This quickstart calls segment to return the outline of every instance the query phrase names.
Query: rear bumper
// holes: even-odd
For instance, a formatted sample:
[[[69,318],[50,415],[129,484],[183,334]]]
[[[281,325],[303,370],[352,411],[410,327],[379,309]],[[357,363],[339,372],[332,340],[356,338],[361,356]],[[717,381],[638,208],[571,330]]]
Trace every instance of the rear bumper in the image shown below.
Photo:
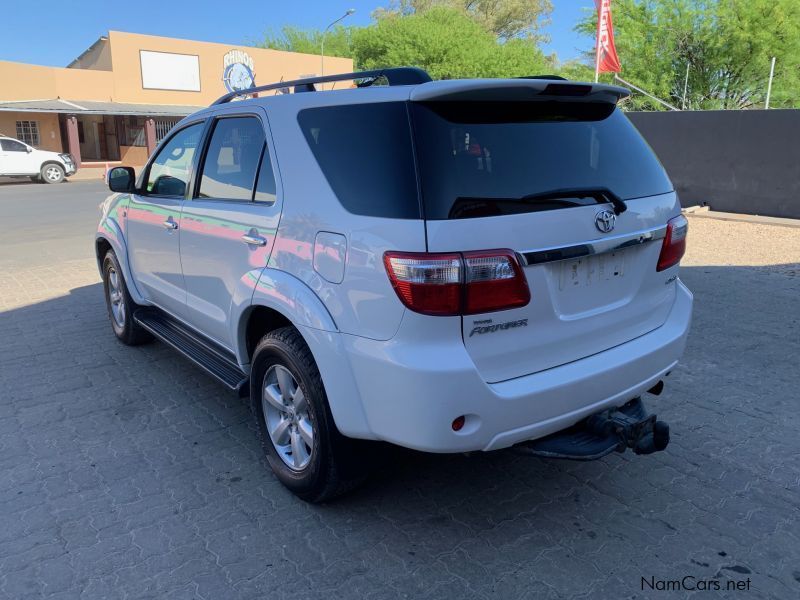
[[[378,341],[346,335],[342,336],[344,354],[348,357],[370,435],[356,434],[423,451],[444,453],[499,449],[559,431],[600,410],[622,405],[645,392],[676,365],[684,349],[691,320],[693,298],[688,289],[678,280],[676,300],[665,323],[654,331],[596,355],[534,374],[491,385],[483,381],[459,338],[442,334],[438,327],[448,328],[447,318],[437,319],[425,333],[417,330],[406,340],[402,324],[397,337],[388,341]],[[452,430],[453,419],[466,414],[465,426],[458,432]],[[346,435],[348,428],[339,426]]]

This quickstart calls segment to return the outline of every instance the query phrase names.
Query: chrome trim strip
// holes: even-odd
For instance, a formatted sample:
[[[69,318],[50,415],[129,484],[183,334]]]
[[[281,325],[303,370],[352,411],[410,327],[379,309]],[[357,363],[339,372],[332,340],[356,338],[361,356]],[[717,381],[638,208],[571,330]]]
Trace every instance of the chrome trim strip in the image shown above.
[[[601,254],[636,246],[665,238],[667,227],[664,225],[657,228],[592,240],[579,244],[567,246],[530,250],[518,252],[523,266],[535,265]]]

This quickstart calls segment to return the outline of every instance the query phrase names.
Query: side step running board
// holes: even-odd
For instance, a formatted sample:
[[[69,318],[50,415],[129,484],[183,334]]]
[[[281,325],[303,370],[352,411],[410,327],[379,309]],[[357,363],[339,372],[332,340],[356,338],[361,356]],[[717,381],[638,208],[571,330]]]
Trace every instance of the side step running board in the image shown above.
[[[248,390],[248,377],[238,365],[233,354],[226,349],[190,330],[158,309],[150,308],[143,308],[136,311],[133,316],[135,322],[163,342],[177,350],[190,360],[231,389],[241,393]]]

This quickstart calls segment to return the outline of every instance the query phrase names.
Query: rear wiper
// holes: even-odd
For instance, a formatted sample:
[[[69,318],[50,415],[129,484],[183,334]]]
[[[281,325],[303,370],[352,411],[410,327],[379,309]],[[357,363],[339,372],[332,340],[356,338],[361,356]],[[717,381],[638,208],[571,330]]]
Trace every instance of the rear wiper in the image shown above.
[[[613,205],[615,215],[619,215],[627,210],[627,205],[622,199],[608,188],[600,187],[587,187],[585,188],[564,188],[530,194],[520,198],[521,201],[542,200],[569,198],[593,198],[599,203],[604,203],[609,202]]]

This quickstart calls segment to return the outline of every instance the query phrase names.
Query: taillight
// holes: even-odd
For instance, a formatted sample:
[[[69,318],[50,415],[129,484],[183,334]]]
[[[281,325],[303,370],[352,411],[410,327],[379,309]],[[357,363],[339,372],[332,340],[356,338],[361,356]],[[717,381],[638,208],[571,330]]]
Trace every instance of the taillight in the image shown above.
[[[465,293],[463,314],[475,314],[503,310],[526,305],[530,300],[530,293],[525,276],[514,253],[505,251],[494,251],[468,252],[463,254],[465,270]]]
[[[421,253],[385,252],[384,263],[391,282],[398,296],[405,306],[416,312],[432,315],[449,315],[472,314],[497,311],[526,305],[530,299],[530,294],[524,274],[514,253],[508,249],[458,253]]]
[[[688,230],[688,221],[685,216],[680,215],[668,221],[665,236],[657,265],[657,271],[662,271],[679,263],[685,252],[686,248],[686,238]]]
[[[385,267],[395,290],[401,301],[408,307],[418,312],[433,315],[447,315],[458,314],[461,300],[461,258],[459,254],[437,254],[386,252],[384,256]]]

